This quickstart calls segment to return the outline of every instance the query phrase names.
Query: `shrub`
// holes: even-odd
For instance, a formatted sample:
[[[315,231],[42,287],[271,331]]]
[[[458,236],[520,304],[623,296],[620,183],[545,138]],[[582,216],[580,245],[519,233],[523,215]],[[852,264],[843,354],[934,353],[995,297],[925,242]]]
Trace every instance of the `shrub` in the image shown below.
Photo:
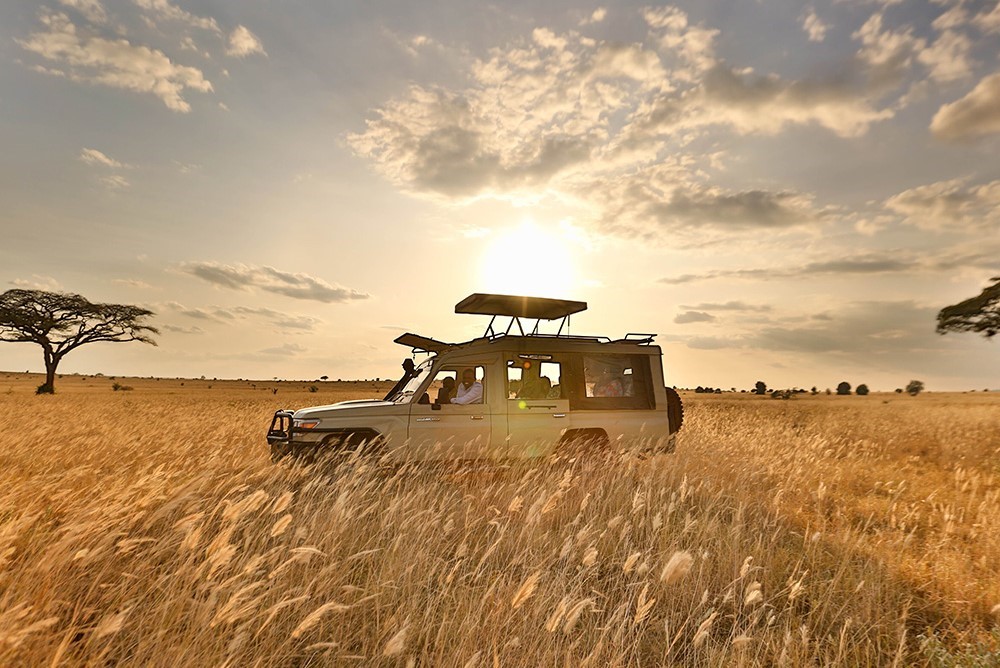
[[[912,396],[916,396],[917,395],[924,390],[924,382],[917,380],[911,380],[906,387],[906,392]]]
[[[131,386],[123,385],[115,381],[112,386],[112,390],[117,392],[118,391],[132,391],[134,388]]]
[[[856,389],[856,394],[861,396],[865,396],[869,394],[869,387],[865,384],[860,384]]]
[[[313,393],[318,392],[318,387],[314,385],[311,385],[309,388],[309,392]]]
[[[851,395],[851,385],[845,381],[838,384],[836,391],[837,395]]]

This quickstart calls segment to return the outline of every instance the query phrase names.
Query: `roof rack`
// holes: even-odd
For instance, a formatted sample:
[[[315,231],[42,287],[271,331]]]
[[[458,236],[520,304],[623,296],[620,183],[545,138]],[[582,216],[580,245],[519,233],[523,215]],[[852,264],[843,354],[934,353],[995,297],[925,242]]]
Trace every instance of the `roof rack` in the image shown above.
[[[456,304],[455,313],[488,315],[492,316],[484,334],[485,337],[495,337],[501,333],[492,326],[498,316],[510,316],[511,320],[503,334],[509,334],[515,323],[522,336],[539,336],[538,330],[541,320],[561,320],[556,337],[561,334],[564,326],[568,324],[570,315],[587,310],[587,302],[536,297],[475,293]],[[521,321],[522,318],[535,319],[534,327],[527,331]]]
[[[648,333],[628,333],[625,337],[611,341],[611,343],[631,343],[639,345],[647,345],[652,343],[655,338],[656,334]]]

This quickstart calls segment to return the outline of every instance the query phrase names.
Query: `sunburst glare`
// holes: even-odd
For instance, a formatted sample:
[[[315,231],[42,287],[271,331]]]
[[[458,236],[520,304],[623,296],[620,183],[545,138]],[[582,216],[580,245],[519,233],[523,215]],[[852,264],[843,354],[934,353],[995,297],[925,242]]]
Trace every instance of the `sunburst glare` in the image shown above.
[[[494,233],[480,260],[481,289],[489,292],[565,298],[573,295],[579,288],[579,273],[577,257],[580,250],[579,242],[565,225],[544,225],[527,216],[517,226]]]

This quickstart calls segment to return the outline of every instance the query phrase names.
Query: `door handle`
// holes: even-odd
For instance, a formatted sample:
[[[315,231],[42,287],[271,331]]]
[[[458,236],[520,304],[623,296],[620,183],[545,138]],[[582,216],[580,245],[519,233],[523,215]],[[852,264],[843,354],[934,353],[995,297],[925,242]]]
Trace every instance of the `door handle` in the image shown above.
[[[419,417],[415,420],[418,422],[435,422],[440,421],[440,417]]]
[[[484,416],[480,415],[475,415],[471,416],[472,421],[473,420],[483,420],[484,418]]]
[[[565,418],[567,414],[563,413],[555,413],[551,415],[553,415],[553,418]]]

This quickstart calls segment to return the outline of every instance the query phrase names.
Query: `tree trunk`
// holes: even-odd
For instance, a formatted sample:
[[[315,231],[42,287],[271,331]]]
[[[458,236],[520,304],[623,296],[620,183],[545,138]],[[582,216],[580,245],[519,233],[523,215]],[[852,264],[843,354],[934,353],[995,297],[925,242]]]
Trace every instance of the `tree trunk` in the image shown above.
[[[54,382],[57,367],[61,358],[53,354],[49,350],[45,350],[45,358],[46,378],[45,383],[37,388],[36,394],[54,394]]]

